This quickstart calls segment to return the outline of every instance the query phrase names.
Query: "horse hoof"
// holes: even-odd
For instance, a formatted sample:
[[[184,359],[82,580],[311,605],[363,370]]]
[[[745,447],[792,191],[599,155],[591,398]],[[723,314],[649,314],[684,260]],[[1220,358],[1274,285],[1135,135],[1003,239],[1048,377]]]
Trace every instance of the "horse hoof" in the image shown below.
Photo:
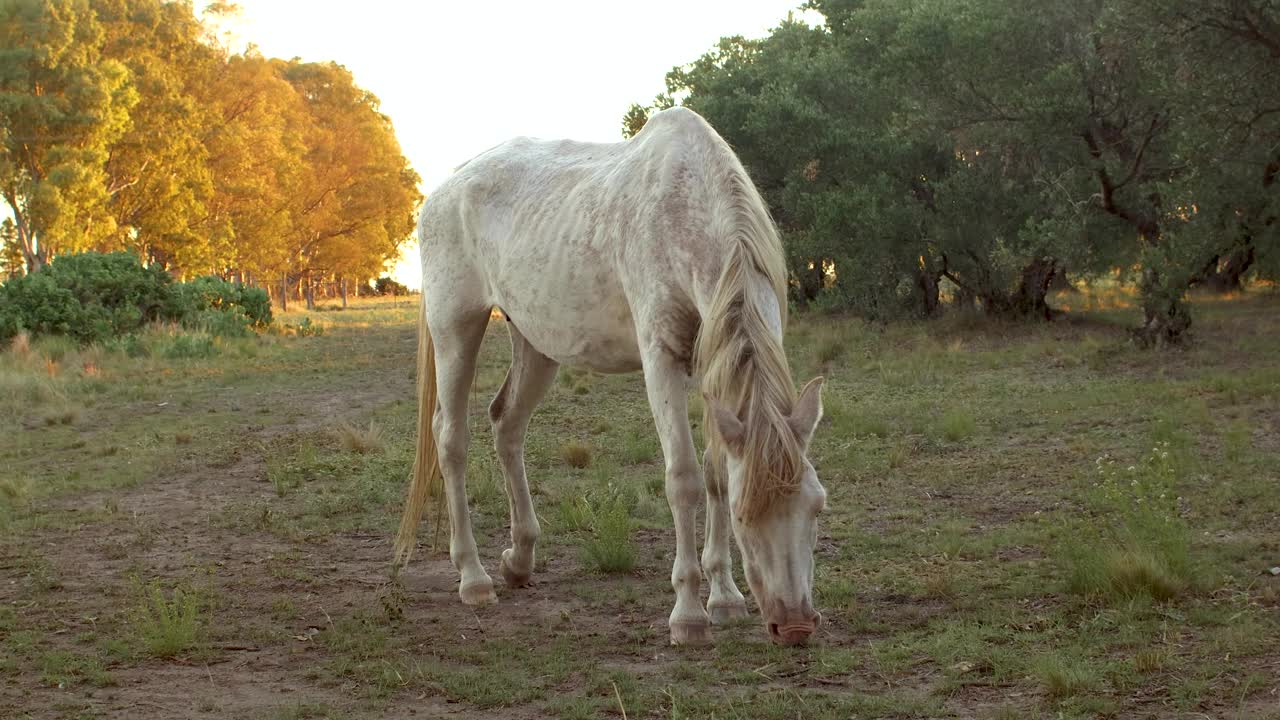
[[[671,644],[675,646],[699,646],[711,644],[711,635],[710,624],[705,622],[677,622],[670,625],[671,639]]]
[[[736,603],[725,603],[713,605],[708,605],[707,610],[710,616],[712,624],[717,625],[723,625],[748,617],[748,612],[746,606],[745,601],[740,601]]]
[[[509,559],[512,553],[511,548],[503,551],[500,564],[500,570],[507,586],[513,588],[523,588],[531,585],[531,573],[527,571],[522,572],[514,570],[511,566]]]
[[[461,588],[459,593],[463,604],[470,606],[483,606],[497,603],[497,598],[492,581],[486,578],[485,580],[476,582]]]

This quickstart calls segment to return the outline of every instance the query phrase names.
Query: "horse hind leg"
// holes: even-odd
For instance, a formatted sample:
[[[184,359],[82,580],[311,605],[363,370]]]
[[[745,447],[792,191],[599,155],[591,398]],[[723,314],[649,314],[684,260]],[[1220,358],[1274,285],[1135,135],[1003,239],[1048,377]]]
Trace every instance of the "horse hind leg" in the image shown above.
[[[524,461],[524,443],[531,416],[555,378],[559,364],[536,351],[513,325],[508,323],[512,346],[512,365],[501,388],[490,406],[496,449],[507,484],[510,513],[512,547],[503,551],[500,568],[507,586],[522,587],[529,585],[535,561],[535,547],[540,531],[529,490]]]
[[[471,312],[456,312],[448,306],[443,312],[427,314],[435,348],[438,401],[433,418],[433,430],[439,450],[439,462],[444,481],[451,528],[449,556],[460,574],[459,594],[463,603],[469,605],[483,605],[497,602],[493,582],[480,563],[469,512],[465,484],[469,435],[468,422],[468,396],[475,373],[477,358],[488,320],[488,308]]]

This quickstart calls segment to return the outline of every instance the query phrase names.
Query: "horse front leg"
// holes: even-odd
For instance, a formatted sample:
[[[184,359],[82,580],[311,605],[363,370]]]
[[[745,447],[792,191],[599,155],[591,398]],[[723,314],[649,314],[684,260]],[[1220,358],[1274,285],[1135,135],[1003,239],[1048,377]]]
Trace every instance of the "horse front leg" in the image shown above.
[[[707,511],[706,522],[706,538],[702,556],[702,566],[710,587],[707,609],[713,624],[722,624],[747,615],[745,599],[736,585],[732,573],[732,561],[730,551],[730,517],[728,504],[727,471],[722,460],[717,460],[709,448],[704,455],[703,466],[706,478]]]
[[[672,585],[677,598],[668,622],[673,645],[710,643],[710,619],[700,602],[701,575],[697,555],[696,518],[704,490],[687,415],[687,377],[683,365],[660,349],[644,355],[644,370],[647,392],[664,455],[666,472],[665,487],[675,526],[676,550],[672,573]]]

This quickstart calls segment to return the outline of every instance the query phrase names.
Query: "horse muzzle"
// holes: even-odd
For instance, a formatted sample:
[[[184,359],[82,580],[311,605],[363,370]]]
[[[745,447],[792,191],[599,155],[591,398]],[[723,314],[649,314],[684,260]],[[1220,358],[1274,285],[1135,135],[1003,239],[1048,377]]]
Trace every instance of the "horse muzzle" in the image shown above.
[[[812,610],[807,613],[788,613],[784,616],[767,622],[767,627],[771,640],[776,644],[784,646],[794,646],[806,644],[820,625],[822,619],[820,614]]]

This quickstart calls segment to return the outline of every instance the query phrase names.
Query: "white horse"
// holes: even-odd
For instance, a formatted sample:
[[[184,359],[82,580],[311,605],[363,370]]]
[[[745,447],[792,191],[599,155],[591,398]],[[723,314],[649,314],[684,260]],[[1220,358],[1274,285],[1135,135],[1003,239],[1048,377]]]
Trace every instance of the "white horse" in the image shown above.
[[[531,415],[563,363],[605,372],[642,370],[665,461],[665,489],[674,520],[677,549],[671,578],[676,597],[669,623],[672,644],[709,642],[711,624],[747,615],[745,601],[732,578],[728,531],[731,526],[743,558],[746,578],[775,643],[805,643],[821,620],[812,603],[813,551],[825,492],[805,454],[822,412],[819,377],[796,393],[783,349],[786,273],[778,234],[757,191],[729,146],[700,116],[682,107],[656,113],[636,137],[614,145],[515,138],[469,161],[427,199],[418,223],[424,286],[419,348],[419,438],[412,488],[396,545],[397,566],[408,561],[435,472],[442,472],[451,526],[450,556],[459,573],[461,601],[471,606],[496,602],[493,582],[479,560],[469,515],[464,480],[468,439],[467,403],[479,348],[494,305],[507,315],[514,363],[490,407],[497,452],[508,485],[512,546],[502,553],[500,568],[509,588],[529,584],[540,529],[529,495],[522,446]],[[694,517],[705,489],[686,412],[690,377],[700,377],[705,400],[707,535],[701,562],[711,590],[705,611],[701,605]]]

